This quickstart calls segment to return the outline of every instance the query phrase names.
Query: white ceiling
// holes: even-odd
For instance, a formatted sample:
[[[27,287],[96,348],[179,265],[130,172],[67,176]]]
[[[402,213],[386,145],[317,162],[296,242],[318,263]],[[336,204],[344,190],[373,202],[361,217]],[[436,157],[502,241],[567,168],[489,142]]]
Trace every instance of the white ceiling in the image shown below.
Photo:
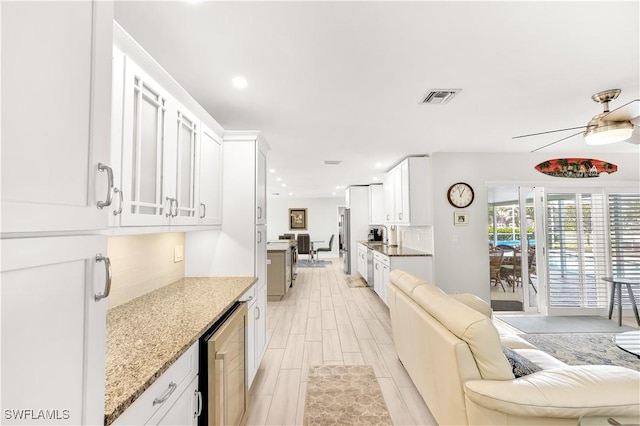
[[[526,152],[572,133],[568,132],[515,140],[511,136],[584,125],[602,108],[590,99],[593,93],[612,88],[622,89],[621,96],[610,104],[612,109],[640,96],[640,2],[464,2],[450,1],[376,2],[220,2],[116,1],[115,18],[226,130],[262,130],[271,147],[268,166],[277,172],[269,176],[269,193],[278,192],[284,197],[312,197],[343,196],[337,185],[368,184],[407,155],[441,152]],[[586,147],[580,135],[546,149],[551,155],[617,152],[639,153],[639,146],[624,142],[603,147]],[[429,89],[463,89],[450,104],[442,106],[418,104]],[[230,84],[235,75],[244,75],[250,85],[242,91]],[[324,166],[323,160],[343,160],[340,166]]]

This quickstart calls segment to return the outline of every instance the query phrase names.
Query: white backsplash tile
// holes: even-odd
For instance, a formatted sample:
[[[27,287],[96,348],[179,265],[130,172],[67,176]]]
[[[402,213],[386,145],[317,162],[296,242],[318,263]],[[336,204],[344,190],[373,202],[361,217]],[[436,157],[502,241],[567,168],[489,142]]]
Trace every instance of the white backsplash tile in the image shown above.
[[[414,249],[432,254],[433,252],[433,231],[431,226],[425,226],[423,227],[399,227],[399,244],[406,248]]]
[[[145,294],[184,278],[184,269],[185,261],[174,263],[174,250],[176,246],[184,246],[185,242],[184,233],[165,233],[161,234],[154,234],[108,237],[108,255],[111,260],[112,268],[112,281],[111,294],[108,300],[110,309]]]

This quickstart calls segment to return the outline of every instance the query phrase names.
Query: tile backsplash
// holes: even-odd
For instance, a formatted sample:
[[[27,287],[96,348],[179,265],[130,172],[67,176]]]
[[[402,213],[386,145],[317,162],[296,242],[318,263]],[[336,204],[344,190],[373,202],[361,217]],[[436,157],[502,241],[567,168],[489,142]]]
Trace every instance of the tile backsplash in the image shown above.
[[[140,296],[184,278],[184,261],[174,263],[175,246],[185,246],[185,233],[164,233],[143,235],[108,237],[108,255],[111,260],[112,268],[112,281],[111,294],[109,298],[109,309]]]
[[[398,234],[399,232],[399,244],[403,247],[417,250],[433,254],[433,231],[431,226],[424,226],[422,227],[399,227]]]

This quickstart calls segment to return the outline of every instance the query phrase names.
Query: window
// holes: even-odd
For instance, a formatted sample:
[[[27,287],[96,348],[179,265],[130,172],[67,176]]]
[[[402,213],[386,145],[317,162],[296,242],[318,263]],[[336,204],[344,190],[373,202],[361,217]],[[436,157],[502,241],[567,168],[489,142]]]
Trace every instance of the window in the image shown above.
[[[640,194],[624,193],[611,193],[609,196],[609,234],[611,250],[611,269],[612,275],[630,278],[640,279]]]

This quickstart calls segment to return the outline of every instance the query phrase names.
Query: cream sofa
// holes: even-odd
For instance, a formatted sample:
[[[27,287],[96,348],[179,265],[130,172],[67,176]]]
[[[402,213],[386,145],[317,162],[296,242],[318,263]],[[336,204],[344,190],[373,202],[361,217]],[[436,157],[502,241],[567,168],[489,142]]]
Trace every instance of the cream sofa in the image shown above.
[[[488,304],[476,296],[465,294],[446,295],[441,289],[404,271],[392,270],[387,285],[394,344],[400,359],[439,425],[576,425],[580,416],[640,416],[640,373],[623,367],[586,365],[570,366],[537,349],[517,336],[500,335],[490,319],[491,310]],[[515,379],[510,363],[503,353],[502,345],[510,347],[539,366],[543,370]]]

